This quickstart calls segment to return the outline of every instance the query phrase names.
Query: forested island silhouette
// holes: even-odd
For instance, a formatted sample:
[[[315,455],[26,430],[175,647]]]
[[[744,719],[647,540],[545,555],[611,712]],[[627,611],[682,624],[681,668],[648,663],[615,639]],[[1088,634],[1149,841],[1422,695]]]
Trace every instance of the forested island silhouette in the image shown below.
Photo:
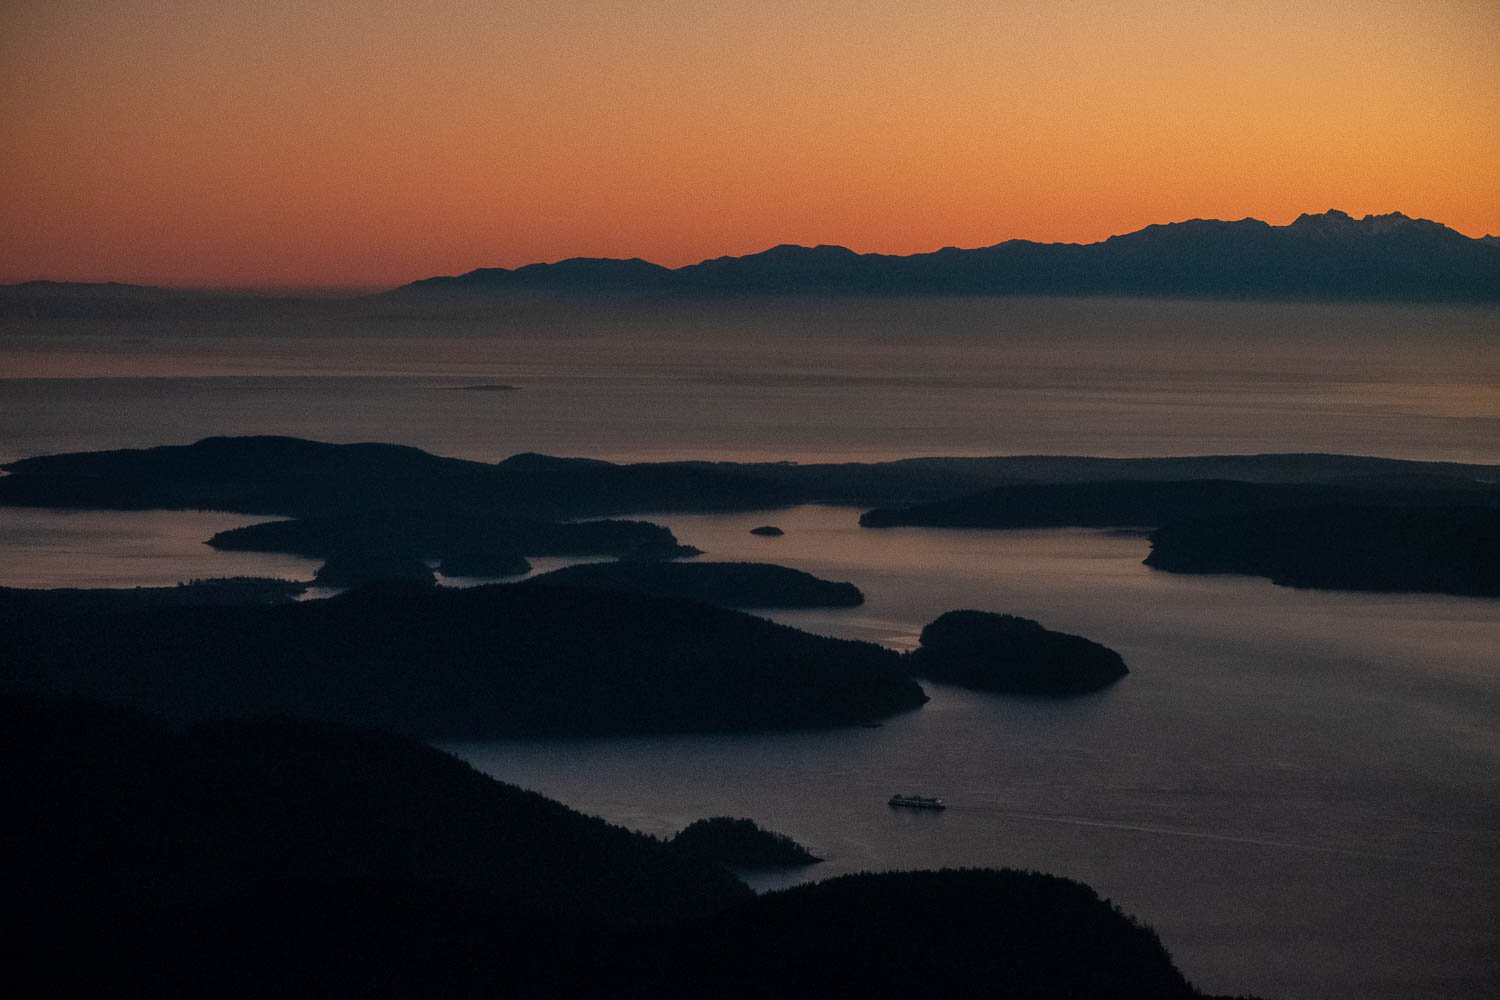
[[[1244,573],[1304,587],[1492,596],[1500,592],[1495,546],[1500,515],[1500,470],[1492,466],[1312,454],[1116,459],[1081,457],[933,458],[859,464],[661,462],[624,464],[523,454],[493,464],[434,456],[415,448],[378,444],[335,445],[289,437],[208,438],[190,445],[32,457],[1,466],[0,504],[99,509],[215,509],[288,518],[220,532],[208,544],[225,549],[333,557],[349,568],[344,584],[380,579],[371,559],[479,560],[512,575],[523,571],[525,557],[587,554],[647,563],[697,554],[660,525],[619,516],[642,512],[751,510],[814,503],[867,506],[859,521],[868,528],[935,527],[997,530],[1044,527],[1122,527],[1154,530],[1149,565],[1166,571]],[[783,598],[797,604],[787,572],[763,586],[748,575],[774,571],[640,566],[568,570],[578,578],[634,577],[637,591],[683,594],[715,575],[714,587],[738,587],[738,599],[725,590],[719,602],[770,607]],[[427,576],[408,560],[398,577]]]
[[[928,624],[914,653],[792,629],[734,608],[853,606],[860,588],[770,563],[711,562],[664,525],[636,518],[654,511],[759,511],[808,503],[842,504],[876,541],[889,531],[1077,526],[1151,531],[1149,564],[1172,572],[1252,572],[1292,585],[1493,594],[1497,469],[1489,466],[1300,454],[1143,459],[1036,456],[826,464],[667,462],[622,464],[527,454],[491,463],[442,458],[414,448],[249,436],[143,449],[38,456],[5,465],[0,504],[95,510],[217,509],[270,518],[203,539],[217,549],[302,555],[324,561],[314,580],[223,579],[137,589],[0,589],[0,680],[14,804],[31,820],[12,830],[6,854],[32,968],[84,989],[258,995],[281,985],[376,983],[372,995],[480,990],[490,981],[565,997],[621,988],[654,996],[862,993],[889,997],[938,988],[964,993],[1000,982],[1023,995],[1197,996],[1154,935],[1081,883],[1040,873],[974,870],[850,875],[756,898],[724,868],[811,863],[813,852],[740,817],[708,817],[664,843],[487,779],[420,740],[759,732],[873,725],[928,702],[917,679],[972,688],[991,698],[1101,698],[1130,675],[1117,651],[997,609],[951,611]],[[467,589],[435,585],[449,568],[507,577],[555,555],[601,561]],[[301,601],[311,585],[350,587],[336,596]]]
[[[998,3],[957,0],[810,3],[290,2],[244,4],[159,1],[0,5],[0,746],[0,872],[11,994],[36,998],[774,1000],[1380,1000],[1500,998],[1500,396],[1500,2]]]

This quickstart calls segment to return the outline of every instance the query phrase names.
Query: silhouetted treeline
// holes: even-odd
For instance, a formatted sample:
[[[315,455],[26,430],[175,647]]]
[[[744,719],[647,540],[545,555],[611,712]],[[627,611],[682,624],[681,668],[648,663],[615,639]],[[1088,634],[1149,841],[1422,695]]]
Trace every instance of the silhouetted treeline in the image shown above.
[[[180,997],[348,996],[399,997],[908,997],[916,995],[1157,998],[1194,997],[1155,935],[1085,886],[1060,877],[1013,871],[943,871],[850,876],[757,898],[718,865],[485,777],[441,751],[383,733],[280,719],[215,721],[175,729],[151,718],[93,704],[0,698],[0,738],[7,764],[0,777],[8,819],[0,828],[0,906],[9,935],[8,985],[39,996]]]
[[[525,582],[529,586],[579,586],[696,600],[728,607],[751,608],[844,607],[862,605],[864,597],[853,583],[827,581],[806,572],[772,564],[694,562],[684,563],[628,561],[574,565],[537,576]]]
[[[688,601],[586,589],[497,585],[463,590],[394,584],[366,587],[334,598],[279,607],[183,607],[116,613],[45,591],[0,590],[0,689],[87,696],[133,704],[178,720],[259,711],[367,725],[433,738],[780,729],[854,724],[914,708],[927,700],[918,685],[903,673],[898,655],[873,644],[819,637],[742,613]]]
[[[710,862],[744,868],[803,865],[815,863],[821,860],[789,837],[759,827],[754,821],[745,818],[714,817],[696,820],[669,840],[670,847]]]

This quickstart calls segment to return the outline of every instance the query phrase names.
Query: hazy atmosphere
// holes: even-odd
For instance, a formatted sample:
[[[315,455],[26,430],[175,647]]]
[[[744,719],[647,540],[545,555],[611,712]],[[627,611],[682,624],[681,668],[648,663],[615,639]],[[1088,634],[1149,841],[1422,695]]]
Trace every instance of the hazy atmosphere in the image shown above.
[[[12,813],[0,838],[0,909],[23,996],[770,998],[978,996],[1128,1000],[1489,1000],[1500,995],[1500,81],[1500,12],[1485,2],[791,3],[188,2],[5,3],[0,12],[0,792]]]
[[[1500,12],[1489,2],[1282,0],[1230,5],[1189,0],[1142,0],[1126,4],[962,1],[716,4],[663,0],[634,3],[370,3],[21,2],[0,11],[0,279],[109,280],[185,286],[384,288],[429,275],[581,256],[642,257],[671,267],[788,242],[900,254],[1013,239],[1089,242],[1174,219],[1254,217],[1282,225],[1303,211],[1396,212],[1439,220],[1472,237],[1499,232]]]

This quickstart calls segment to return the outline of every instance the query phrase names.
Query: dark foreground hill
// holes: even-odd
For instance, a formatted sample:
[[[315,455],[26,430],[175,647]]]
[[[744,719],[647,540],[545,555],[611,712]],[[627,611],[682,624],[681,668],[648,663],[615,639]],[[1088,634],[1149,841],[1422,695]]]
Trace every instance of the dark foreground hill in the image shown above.
[[[1196,996],[1154,934],[1082,884],[1064,878],[1020,871],[949,870],[848,876],[764,896],[687,928],[688,970],[704,987],[702,995],[750,997],[785,994],[802,997],[859,996],[992,996],[1026,998],[1183,998]]]
[[[745,902],[749,890],[720,868],[518,788],[495,782],[441,751],[379,732],[284,720],[208,722],[176,730],[144,716],[99,706],[2,699],[0,705],[7,821],[0,835],[11,987],[31,981],[40,996],[211,996],[320,995],[439,996],[454,985],[467,988],[458,995],[514,996],[516,984],[579,986],[572,956],[596,969],[609,951],[602,928],[686,918]]]
[[[27,806],[6,825],[9,892],[59,903],[63,919],[69,898],[163,908],[251,891],[273,880],[332,880],[366,877],[456,885],[522,906],[576,919],[639,922],[702,914],[749,898],[737,881],[658,842],[572,811],[535,793],[493,781],[446,753],[383,732],[287,719],[208,721],[176,729],[150,717],[102,705],[1,698],[10,800]],[[36,863],[69,857],[65,868]]]
[[[682,563],[625,561],[581,564],[542,574],[525,582],[529,586],[577,586],[697,600],[726,607],[751,608],[848,607],[863,604],[863,595],[853,583],[824,580],[806,572],[772,564],[695,562]]]
[[[926,696],[902,671],[898,655],[875,645],[816,636],[738,612],[682,600],[556,587],[491,586],[464,590],[393,584],[355,590],[335,598],[276,607],[171,607],[118,613],[53,592],[0,590],[0,690],[79,695],[130,704],[179,720],[265,711],[380,728],[431,738],[787,729],[854,724],[918,707]]]
[[[945,871],[851,876],[758,898],[716,865],[481,775],[442,752],[388,734],[288,720],[218,721],[178,728],[105,706],[0,698],[0,740],[7,762],[0,783],[10,815],[0,832],[1,910],[10,935],[9,984],[28,996],[77,996],[666,997],[964,996],[1170,998],[1195,996],[1155,936],[1084,885],[1058,877],[1012,871]]]

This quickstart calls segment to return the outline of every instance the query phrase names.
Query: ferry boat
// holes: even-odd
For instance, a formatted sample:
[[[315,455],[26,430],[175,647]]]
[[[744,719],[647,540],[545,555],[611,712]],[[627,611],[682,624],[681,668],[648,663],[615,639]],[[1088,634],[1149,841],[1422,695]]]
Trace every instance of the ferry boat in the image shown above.
[[[889,805],[893,807],[933,810],[942,810],[946,808],[942,800],[938,798],[918,795],[894,794],[889,801]]]

